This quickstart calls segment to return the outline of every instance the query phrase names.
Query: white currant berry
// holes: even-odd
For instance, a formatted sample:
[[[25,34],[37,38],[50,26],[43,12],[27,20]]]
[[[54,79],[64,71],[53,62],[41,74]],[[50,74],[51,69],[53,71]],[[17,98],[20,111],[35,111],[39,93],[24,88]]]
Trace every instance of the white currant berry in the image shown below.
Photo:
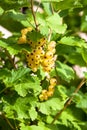
[[[23,44],[27,42],[26,37],[26,35],[22,35],[18,40],[18,44]]]
[[[55,78],[51,78],[50,80],[50,84],[54,86],[57,84],[57,80]]]

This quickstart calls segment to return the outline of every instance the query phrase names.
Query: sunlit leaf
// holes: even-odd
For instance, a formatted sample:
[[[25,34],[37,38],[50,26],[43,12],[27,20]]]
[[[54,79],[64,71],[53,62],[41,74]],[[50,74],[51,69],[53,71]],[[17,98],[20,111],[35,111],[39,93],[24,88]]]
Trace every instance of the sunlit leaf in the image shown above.
[[[56,69],[58,74],[61,78],[62,79],[68,82],[70,82],[71,79],[74,79],[75,74],[73,69],[67,65],[62,63],[58,61],[56,63]]]

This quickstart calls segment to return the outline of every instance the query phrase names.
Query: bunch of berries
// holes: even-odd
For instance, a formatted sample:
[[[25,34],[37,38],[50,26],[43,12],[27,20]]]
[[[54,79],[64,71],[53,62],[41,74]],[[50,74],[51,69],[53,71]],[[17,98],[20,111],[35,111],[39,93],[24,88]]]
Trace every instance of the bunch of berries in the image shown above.
[[[48,45],[45,51],[44,46],[44,44],[42,47],[42,45],[44,42],[40,44],[35,48],[37,49],[33,49],[32,52],[27,54],[26,56],[28,64],[28,66],[33,70],[31,71],[36,72],[39,66],[41,65],[43,69],[43,71],[48,72],[49,73],[55,66],[55,62],[56,58],[54,54],[55,54],[55,42],[53,41],[51,41]]]
[[[32,31],[32,28],[30,27],[26,28],[25,28],[21,30],[21,36],[18,41],[18,44],[23,44],[27,43],[27,36],[26,35],[27,33]]]
[[[53,41],[52,41],[48,44],[47,49],[45,53],[41,64],[43,68],[44,71],[46,72],[50,72],[52,68],[53,69],[55,66],[56,55],[54,55],[55,53],[55,47],[56,43]]]
[[[57,80],[55,78],[51,78],[50,81],[50,83],[48,87],[48,90],[45,90],[47,89],[42,90],[41,94],[39,96],[40,101],[45,101],[46,100],[54,94],[54,89],[57,83]]]
[[[55,67],[55,59],[56,61],[55,50],[56,42],[54,41],[52,41],[49,43],[48,44],[46,38],[43,37],[37,40],[36,41],[36,42],[31,40],[30,37],[31,33],[33,37],[33,32],[34,34],[37,33],[32,31],[34,31],[30,26],[29,28],[25,28],[21,30],[21,36],[18,41],[18,44],[25,44],[25,43],[30,45],[32,49],[32,52],[26,52],[26,60],[27,58],[28,67],[30,67],[34,73],[35,72],[36,72],[40,65],[42,66],[43,70],[44,71],[48,73]]]
[[[42,47],[38,47],[31,52],[32,53],[27,53],[26,56],[28,64],[28,66],[33,70],[31,71],[36,72],[40,64],[45,52],[44,51]]]
[[[45,42],[46,44],[46,39],[44,37],[36,41],[36,42],[31,40],[31,39],[28,38],[27,34],[30,34],[28,33],[35,31],[31,28],[33,27],[27,27],[29,28],[25,28],[21,30],[21,36],[18,40],[18,44],[26,44],[26,43],[30,45],[32,48],[36,48],[38,46],[39,47],[40,46],[44,46]]]
[[[36,42],[29,39],[28,37],[27,42],[32,48],[40,47],[44,47],[46,42],[46,39],[44,37],[40,39],[36,41]]]

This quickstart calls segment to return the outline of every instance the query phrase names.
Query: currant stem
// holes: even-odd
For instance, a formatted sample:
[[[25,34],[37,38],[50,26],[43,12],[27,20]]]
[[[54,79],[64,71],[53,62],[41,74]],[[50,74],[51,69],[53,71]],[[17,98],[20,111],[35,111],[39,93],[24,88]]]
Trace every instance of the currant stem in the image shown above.
[[[84,84],[86,81],[86,80],[87,79],[83,78],[79,85],[77,87],[73,94],[68,100],[68,102],[67,100],[64,106],[55,116],[52,122],[51,123],[51,124],[55,124],[54,123],[59,117],[62,113],[71,103],[74,97],[74,94],[76,94]]]
[[[31,9],[33,17],[35,23],[36,29],[35,27],[36,31],[38,31],[38,25],[36,21],[36,16],[34,10],[34,4],[33,0],[31,0]]]
[[[16,130],[15,129],[11,123],[8,119],[4,114],[5,113],[1,113],[2,118],[5,119],[8,124],[12,130]]]

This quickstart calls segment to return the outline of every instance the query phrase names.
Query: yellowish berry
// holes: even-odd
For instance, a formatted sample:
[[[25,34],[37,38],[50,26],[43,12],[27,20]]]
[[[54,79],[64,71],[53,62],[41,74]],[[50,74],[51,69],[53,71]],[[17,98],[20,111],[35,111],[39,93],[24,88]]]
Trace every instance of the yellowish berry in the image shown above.
[[[38,68],[36,67],[35,67],[31,69],[33,70],[31,71],[36,72]]]
[[[53,53],[51,51],[47,51],[45,55],[46,58],[52,58],[53,57]]]
[[[48,45],[48,50],[51,50],[55,48],[56,44],[56,42],[55,41],[51,41]]]
[[[42,38],[37,42],[37,46],[43,46],[46,42],[46,38]]]
[[[19,44],[23,44],[27,42],[26,37],[26,35],[23,35],[19,38],[18,43]]]
[[[44,97],[41,93],[39,96],[39,99],[42,101],[44,101]]]
[[[27,33],[32,31],[32,28],[30,27],[26,28],[25,28],[21,30],[21,34],[26,35]]]
[[[57,80],[55,78],[51,78],[50,80],[50,84],[54,86],[57,84]]]
[[[47,94],[48,98],[49,97],[53,96],[54,92],[55,91],[48,91]]]
[[[48,95],[46,95],[48,94],[44,95],[44,100],[47,100],[48,99]]]
[[[42,95],[46,95],[47,94],[47,90],[43,89],[45,90],[42,90]]]
[[[55,88],[54,87],[53,85],[49,85],[48,90],[51,91]]]
[[[43,66],[47,67],[50,63],[50,60],[48,59],[44,59],[43,57],[42,66]]]

